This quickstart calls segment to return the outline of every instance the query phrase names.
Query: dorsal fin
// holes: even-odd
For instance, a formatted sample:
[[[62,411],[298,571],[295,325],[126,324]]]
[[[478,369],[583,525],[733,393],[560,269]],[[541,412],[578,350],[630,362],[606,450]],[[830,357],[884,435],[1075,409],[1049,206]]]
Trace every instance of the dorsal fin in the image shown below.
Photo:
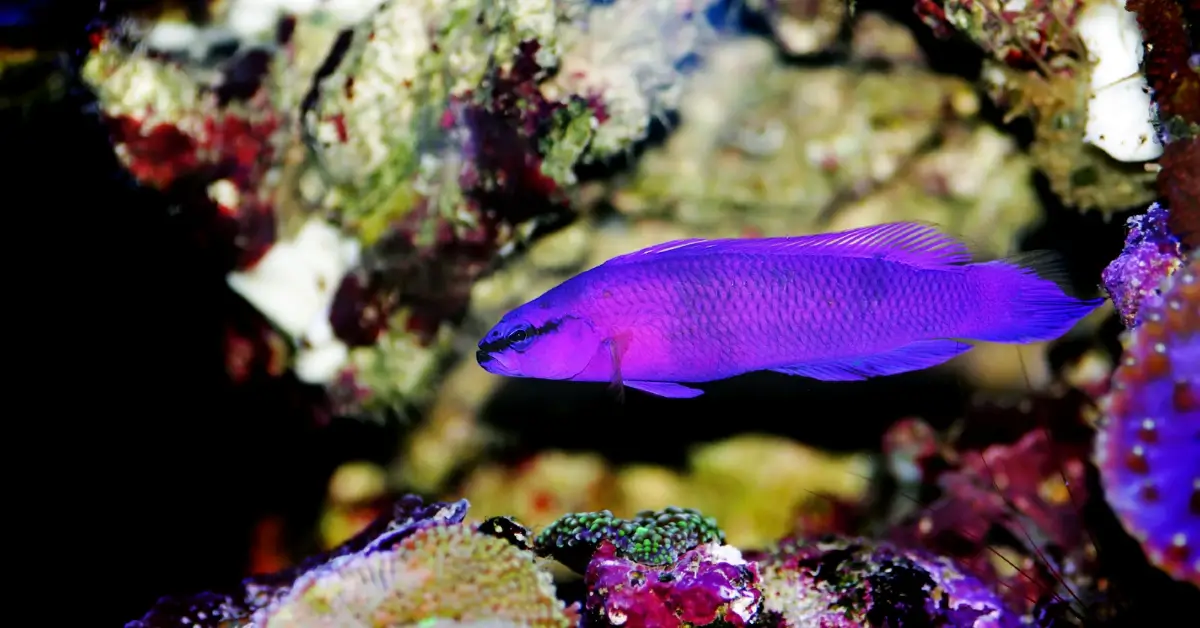
[[[666,242],[610,259],[604,265],[618,265],[648,261],[654,258],[681,256],[697,256],[732,253],[774,255],[832,255],[850,257],[886,259],[921,267],[939,267],[968,263],[973,259],[969,248],[962,242],[942,232],[934,225],[922,222],[897,222],[823,234],[785,237],[740,239],[709,239],[695,238]]]

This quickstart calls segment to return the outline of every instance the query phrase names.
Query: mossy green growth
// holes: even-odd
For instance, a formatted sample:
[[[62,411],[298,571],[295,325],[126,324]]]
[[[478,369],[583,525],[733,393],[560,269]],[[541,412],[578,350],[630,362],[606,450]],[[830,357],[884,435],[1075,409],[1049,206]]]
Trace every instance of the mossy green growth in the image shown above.
[[[581,161],[594,135],[597,122],[594,112],[587,102],[580,99],[573,99],[565,106],[554,113],[551,130],[541,142],[541,150],[544,157],[541,167],[542,173],[553,180],[561,187],[573,185],[576,181],[574,169]]]
[[[535,540],[535,551],[542,556],[551,556],[575,570],[582,572],[598,546],[604,541],[611,542],[622,557],[647,566],[667,565],[676,561],[680,555],[700,545],[715,541],[724,543],[725,537],[714,518],[704,516],[696,510],[676,507],[670,507],[657,511],[641,511],[628,520],[617,517],[607,510],[597,512],[568,514],[546,527]]]

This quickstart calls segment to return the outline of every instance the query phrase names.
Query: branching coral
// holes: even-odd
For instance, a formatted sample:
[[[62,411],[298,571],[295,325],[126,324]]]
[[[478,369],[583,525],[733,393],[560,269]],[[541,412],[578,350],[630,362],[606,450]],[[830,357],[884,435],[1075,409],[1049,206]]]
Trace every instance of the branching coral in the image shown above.
[[[1129,532],[1139,540],[1150,560],[1174,577],[1200,585],[1200,258],[1194,258],[1165,282],[1160,295],[1150,294],[1141,307],[1141,325],[1124,336],[1125,354],[1113,377],[1112,391],[1104,401],[1105,415],[1096,445],[1096,459],[1109,502]]]
[[[692,509],[669,507],[660,511],[644,511],[627,520],[616,517],[608,510],[595,513],[579,513],[566,515],[545,528],[535,540],[535,551],[544,556],[550,556],[581,573],[599,546],[606,541],[612,544],[619,555],[645,565],[662,565],[674,562],[682,553],[708,542],[724,542],[724,535],[714,519],[706,517]]]

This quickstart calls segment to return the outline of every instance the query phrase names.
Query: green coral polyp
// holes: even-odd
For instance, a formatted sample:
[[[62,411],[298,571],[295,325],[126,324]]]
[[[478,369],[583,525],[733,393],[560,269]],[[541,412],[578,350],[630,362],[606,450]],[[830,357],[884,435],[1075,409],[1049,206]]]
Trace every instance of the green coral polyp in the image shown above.
[[[641,511],[628,520],[617,517],[610,511],[569,514],[552,523],[539,534],[535,543],[535,551],[544,556],[551,556],[573,568],[582,571],[591,555],[600,544],[606,541],[612,543],[620,555],[642,565],[655,566],[673,563],[682,554],[700,545],[716,541],[723,543],[725,538],[715,519],[704,516],[696,510],[676,507],[669,507],[660,511]]]

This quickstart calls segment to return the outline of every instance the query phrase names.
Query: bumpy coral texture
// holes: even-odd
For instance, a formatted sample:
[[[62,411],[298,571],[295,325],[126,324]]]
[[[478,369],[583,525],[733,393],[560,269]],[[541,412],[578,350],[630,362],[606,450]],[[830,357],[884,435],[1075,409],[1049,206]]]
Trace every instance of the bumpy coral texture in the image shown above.
[[[264,613],[267,628],[288,626],[375,627],[406,625],[441,619],[475,621],[505,619],[530,627],[571,626],[572,618],[556,598],[549,574],[538,569],[530,552],[515,547],[501,539],[480,533],[470,524],[423,528],[390,550],[349,557],[326,569],[306,574],[294,585],[292,593]]]
[[[1150,561],[1174,577],[1200,585],[1200,259],[1194,254],[1188,265],[1167,280],[1161,296],[1151,295],[1143,306],[1143,324],[1124,337],[1125,355],[1113,377],[1112,392],[1104,401],[1106,416],[1097,439],[1096,459],[1109,502],[1128,531],[1140,541]]]
[[[1126,9],[1137,14],[1139,25],[1148,44],[1144,61],[1146,75],[1154,91],[1162,119],[1178,116],[1189,122],[1200,123],[1200,75],[1190,62],[1192,47],[1189,37],[1184,5],[1191,0],[1127,0]],[[1194,12],[1195,3],[1191,2]]]
[[[1138,324],[1138,308],[1148,297],[1157,293],[1162,281],[1181,265],[1183,257],[1178,239],[1172,234],[1168,225],[1168,210],[1154,203],[1144,215],[1131,217],[1127,221],[1127,235],[1123,251],[1102,273],[1103,282],[1126,327],[1132,328]]]
[[[1167,142],[1161,161],[1157,187],[1171,209],[1170,223],[1173,230],[1190,248],[1200,246],[1200,137],[1200,61],[1200,55],[1196,54],[1189,31],[1200,27],[1196,22],[1198,13],[1195,0],[1128,0],[1125,7],[1136,14],[1146,42],[1144,65],[1146,76],[1152,88],[1162,134]]]
[[[756,617],[762,595],[757,586],[759,581],[756,565],[746,562],[736,548],[710,543],[686,552],[670,565],[659,568],[646,566],[620,556],[612,543],[604,540],[588,567],[586,577],[588,592],[586,606],[590,625],[675,627],[707,626],[719,621],[728,626],[744,626]]]
[[[125,628],[164,628],[185,625],[241,625],[250,615],[287,595],[296,579],[307,573],[324,573],[332,567],[345,565],[352,557],[366,555],[391,547],[414,532],[430,526],[458,524],[465,517],[468,506],[467,501],[424,503],[418,496],[408,495],[397,500],[389,511],[352,538],[329,552],[312,556],[294,567],[273,574],[257,575],[246,579],[236,591],[208,592],[190,596],[161,599],[143,618],[128,623]]]
[[[865,541],[829,537],[818,543],[800,543],[788,540],[758,559],[764,596],[763,611],[777,615],[777,625],[792,627],[821,626],[827,628],[846,628],[864,626],[952,626],[968,628],[1021,626],[1020,614],[1011,612],[991,589],[977,579],[962,572],[948,559]]]
[[[641,511],[630,521],[616,517],[608,510],[592,513],[578,513],[565,515],[543,530],[536,539],[535,550],[541,555],[550,556],[579,572],[583,572],[592,556],[604,540],[612,543],[618,555],[642,564],[654,566],[672,563],[683,553],[700,545],[714,541],[724,542],[724,534],[717,526],[716,521],[692,509],[669,507],[660,511]]]
[[[914,11],[940,36],[948,36],[951,26],[967,35],[996,58],[1015,67],[1032,68],[1058,54],[1073,47],[1070,37],[1082,3],[1077,0],[1037,0],[1023,3],[1001,2],[994,0],[917,0]]]
[[[1167,144],[1159,161],[1162,168],[1157,177],[1158,190],[1171,210],[1169,220],[1172,230],[1190,247],[1194,249],[1200,247],[1200,136],[1186,139],[1178,139]]]

